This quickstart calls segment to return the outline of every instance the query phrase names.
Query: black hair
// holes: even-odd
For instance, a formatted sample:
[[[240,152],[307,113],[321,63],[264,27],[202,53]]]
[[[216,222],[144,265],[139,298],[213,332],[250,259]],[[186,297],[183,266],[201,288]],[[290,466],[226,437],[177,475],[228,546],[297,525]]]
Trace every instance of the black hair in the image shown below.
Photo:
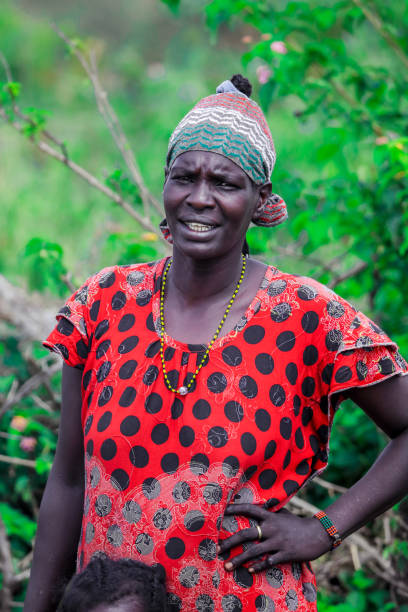
[[[252,86],[249,80],[242,75],[240,74],[234,74],[230,79],[233,85],[243,93],[249,97],[251,96],[252,90]]]
[[[58,608],[56,612],[90,612],[98,605],[104,603],[114,603],[124,599],[135,598],[143,604],[146,612],[164,612],[168,611],[164,569],[161,565],[149,566],[139,561],[127,559],[113,560],[106,557],[100,557],[92,560],[81,573],[76,574],[71,580],[66,589]]]

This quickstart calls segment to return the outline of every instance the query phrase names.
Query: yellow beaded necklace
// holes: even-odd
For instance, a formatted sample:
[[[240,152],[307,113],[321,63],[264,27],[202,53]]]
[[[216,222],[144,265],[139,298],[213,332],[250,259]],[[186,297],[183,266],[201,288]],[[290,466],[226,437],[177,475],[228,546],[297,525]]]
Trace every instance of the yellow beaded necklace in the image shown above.
[[[164,312],[164,300],[166,280],[172,262],[171,258],[168,263],[163,274],[160,298],[160,321],[161,325],[160,346],[160,354],[162,365],[163,373],[166,385],[169,390],[180,395],[186,395],[189,391],[195,380],[199,372],[203,366],[211,348],[218,336],[236,297],[244,277],[246,266],[246,258],[243,256],[241,274],[233,294],[230,300],[220,323],[212,339],[208,345],[204,355],[200,363],[194,373],[191,379],[186,386],[181,386],[176,389],[172,386],[168,377],[164,356],[164,343],[167,336],[165,331]]]

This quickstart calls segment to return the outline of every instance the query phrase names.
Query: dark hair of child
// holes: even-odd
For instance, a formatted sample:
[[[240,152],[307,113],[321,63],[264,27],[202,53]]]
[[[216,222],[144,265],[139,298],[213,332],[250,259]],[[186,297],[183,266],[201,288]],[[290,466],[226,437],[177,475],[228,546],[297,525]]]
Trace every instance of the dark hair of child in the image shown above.
[[[73,577],[67,587],[56,612],[90,612],[102,604],[114,604],[124,600],[135,599],[145,612],[164,612],[168,611],[165,581],[165,571],[161,565],[149,566],[141,562],[128,559],[114,560],[107,558],[94,558],[84,570]]]

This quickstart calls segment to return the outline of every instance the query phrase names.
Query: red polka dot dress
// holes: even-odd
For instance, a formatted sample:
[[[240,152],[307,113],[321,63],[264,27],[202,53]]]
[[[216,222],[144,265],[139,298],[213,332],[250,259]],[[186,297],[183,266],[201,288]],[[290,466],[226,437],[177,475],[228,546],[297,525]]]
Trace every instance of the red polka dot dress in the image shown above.
[[[216,543],[252,522],[240,517],[223,516],[226,505],[235,501],[262,504],[273,512],[282,507],[306,482],[327,466],[329,434],[335,406],[330,403],[331,395],[356,386],[368,386],[395,375],[407,372],[407,365],[389,338],[372,322],[331,291],[311,279],[289,275],[269,266],[258,291],[235,330],[216,340],[206,362],[186,396],[175,395],[165,387],[161,365],[159,309],[161,278],[166,260],[155,263],[107,268],[91,278],[70,298],[57,316],[58,324],[44,345],[61,354],[67,365],[83,368],[83,419],[86,484],[82,528],[78,549],[78,570],[88,563],[93,556],[126,557],[163,565],[166,569],[170,602],[173,610],[224,611],[316,611],[315,577],[309,563],[283,563],[253,576],[244,566],[231,573],[224,571],[224,559],[217,558]],[[184,344],[169,338],[165,351],[166,368],[173,387],[188,384],[207,347]]]

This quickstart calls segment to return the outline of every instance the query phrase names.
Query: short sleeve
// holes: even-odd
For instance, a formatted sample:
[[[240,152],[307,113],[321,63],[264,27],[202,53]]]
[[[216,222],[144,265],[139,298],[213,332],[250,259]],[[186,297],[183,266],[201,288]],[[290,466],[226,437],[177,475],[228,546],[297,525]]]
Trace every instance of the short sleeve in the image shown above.
[[[56,315],[57,324],[43,343],[46,348],[60,355],[69,366],[83,368],[88,357],[92,341],[92,323],[99,307],[97,277],[93,276],[88,279],[66,302]]]
[[[334,357],[327,359],[322,365],[322,379],[327,388],[326,393],[330,397],[338,393],[335,408],[343,401],[342,393],[352,388],[370,386],[396,375],[403,375],[408,373],[408,365],[398,351],[398,346],[372,321],[361,312],[357,312],[348,328],[344,333],[342,341]]]

